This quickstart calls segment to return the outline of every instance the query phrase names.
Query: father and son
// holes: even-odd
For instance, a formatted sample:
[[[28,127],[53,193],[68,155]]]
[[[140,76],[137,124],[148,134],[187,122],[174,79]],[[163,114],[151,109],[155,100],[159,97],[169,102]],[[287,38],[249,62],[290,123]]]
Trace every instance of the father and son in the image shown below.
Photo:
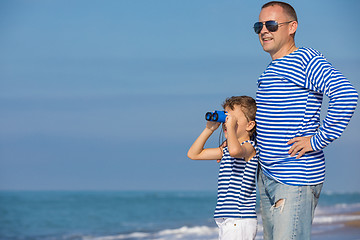
[[[303,47],[296,47],[294,39],[298,24],[296,12],[292,6],[283,2],[273,1],[263,5],[259,17],[259,22],[254,23],[254,29],[265,52],[270,54],[272,61],[259,78],[256,99],[246,96],[237,96],[226,99],[222,106],[228,115],[222,126],[226,140],[219,148],[204,148],[205,143],[221,123],[208,120],[205,128],[189,149],[188,157],[195,160],[218,160],[220,164],[218,180],[218,197],[214,217],[219,229],[219,240],[254,239],[257,231],[257,221],[255,209],[256,201],[256,177],[259,193],[264,239],[286,240],[293,239],[305,240],[311,238],[311,228],[315,208],[319,198],[325,175],[325,159],[322,149],[340,136],[348,124],[356,108],[358,97],[358,93],[346,78],[328,62],[322,54],[315,49]],[[320,111],[324,93],[329,99],[328,115],[320,126]]]

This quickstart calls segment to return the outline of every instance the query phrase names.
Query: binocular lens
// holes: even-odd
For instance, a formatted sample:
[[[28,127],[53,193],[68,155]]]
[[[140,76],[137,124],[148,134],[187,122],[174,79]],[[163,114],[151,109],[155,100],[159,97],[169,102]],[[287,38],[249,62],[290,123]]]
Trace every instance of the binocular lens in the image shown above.
[[[213,113],[212,119],[213,121],[217,121],[219,117],[218,113],[214,112],[216,113]]]
[[[207,112],[205,116],[205,117],[207,121],[211,121],[212,120],[212,116],[213,116],[211,112]]]

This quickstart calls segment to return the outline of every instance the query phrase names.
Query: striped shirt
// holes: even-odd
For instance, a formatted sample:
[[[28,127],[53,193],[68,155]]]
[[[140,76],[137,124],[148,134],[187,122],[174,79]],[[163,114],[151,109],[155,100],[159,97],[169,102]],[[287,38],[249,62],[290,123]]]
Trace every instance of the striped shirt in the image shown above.
[[[322,149],[340,136],[349,122],[357,105],[358,95],[354,88],[347,79],[326,60],[322,54],[312,48],[301,48],[296,51],[282,58],[273,60],[258,80],[258,89],[256,98],[257,104],[256,120],[257,124],[257,142],[260,152],[260,164],[264,173],[279,182],[290,185],[315,185],[323,182],[325,177],[325,159]],[[286,143],[291,139],[299,136],[313,136],[310,141],[314,151],[307,153],[299,159],[290,156],[288,152],[291,146]],[[329,99],[329,106],[327,115],[320,127],[320,111],[324,93]]]
[[[256,218],[256,213],[255,209],[256,203],[256,183],[255,179],[258,163],[258,150],[255,156],[247,162],[242,158],[234,158],[230,156],[227,146],[223,150],[223,156],[221,160],[218,181],[218,195],[217,204],[214,215],[214,218]],[[248,142],[257,150],[254,141],[245,141],[241,144]]]

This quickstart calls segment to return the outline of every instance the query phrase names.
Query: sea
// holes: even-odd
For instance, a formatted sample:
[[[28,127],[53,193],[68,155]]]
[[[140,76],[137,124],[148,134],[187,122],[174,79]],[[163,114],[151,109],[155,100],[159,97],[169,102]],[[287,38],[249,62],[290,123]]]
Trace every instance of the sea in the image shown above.
[[[216,240],[218,235],[218,229],[212,217],[216,202],[216,192],[174,191],[0,191],[0,240],[142,240],[146,239],[163,240],[181,239],[186,240]],[[312,231],[312,239],[360,239],[360,193],[325,193],[321,194],[320,200],[316,211]],[[260,213],[258,213],[258,230],[256,239],[263,239],[262,224]]]

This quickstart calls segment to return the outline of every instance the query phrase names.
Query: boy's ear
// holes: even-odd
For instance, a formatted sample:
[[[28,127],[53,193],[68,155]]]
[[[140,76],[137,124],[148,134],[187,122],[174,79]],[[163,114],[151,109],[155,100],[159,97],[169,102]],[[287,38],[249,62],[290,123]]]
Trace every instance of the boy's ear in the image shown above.
[[[249,131],[250,131],[254,128],[256,124],[255,121],[249,121],[247,125],[247,126],[246,130]]]

